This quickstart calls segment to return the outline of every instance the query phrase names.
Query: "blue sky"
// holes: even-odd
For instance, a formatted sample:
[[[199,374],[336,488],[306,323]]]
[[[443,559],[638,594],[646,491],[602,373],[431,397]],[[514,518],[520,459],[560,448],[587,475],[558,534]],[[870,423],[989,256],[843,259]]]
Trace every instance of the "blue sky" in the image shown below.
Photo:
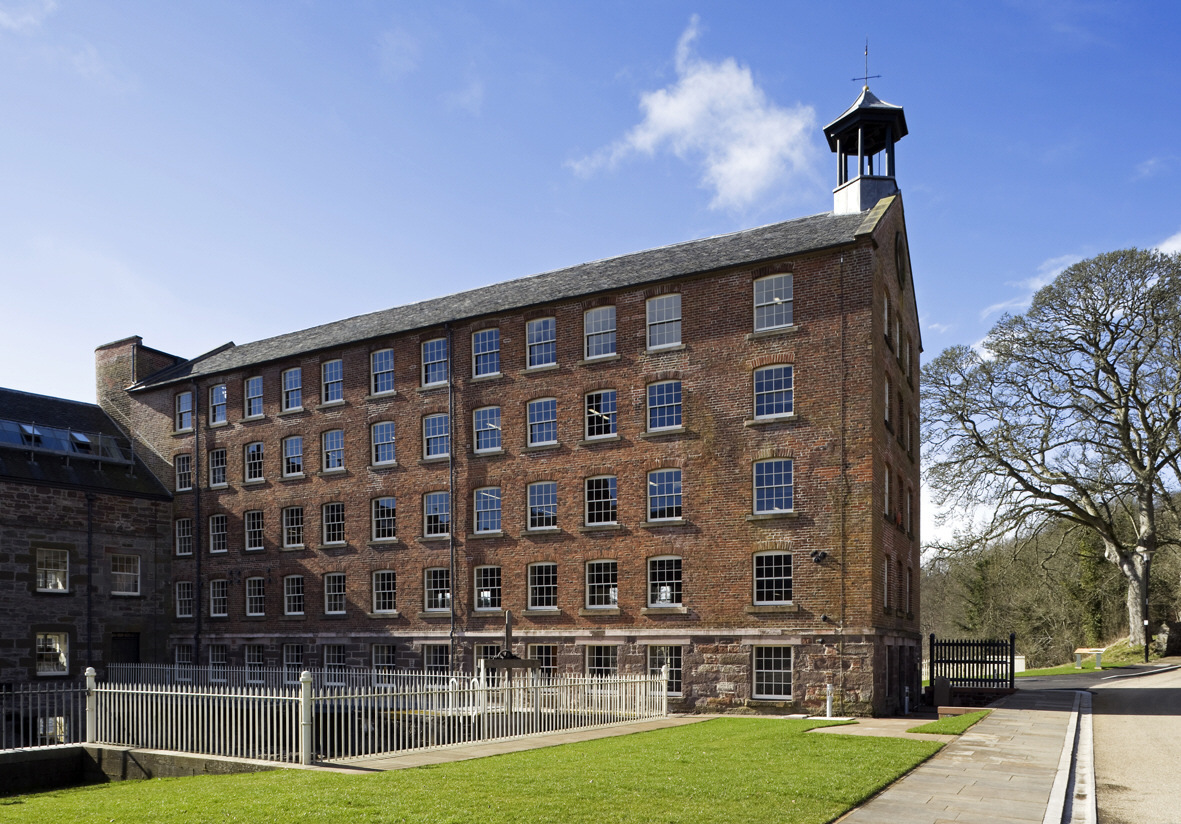
[[[0,0],[0,348],[0,386],[93,401],[93,348],[134,333],[151,346],[185,356],[375,310],[563,266],[829,210],[836,169],[820,130],[855,100],[867,34],[874,93],[905,108],[911,133],[898,147],[898,177],[906,208],[926,357],[952,344],[977,342],[1005,308],[1020,311],[1034,287],[1074,260],[1124,245],[1181,247],[1177,32],[1181,15],[1171,4],[1032,2],[1007,3],[621,2],[96,2]]]

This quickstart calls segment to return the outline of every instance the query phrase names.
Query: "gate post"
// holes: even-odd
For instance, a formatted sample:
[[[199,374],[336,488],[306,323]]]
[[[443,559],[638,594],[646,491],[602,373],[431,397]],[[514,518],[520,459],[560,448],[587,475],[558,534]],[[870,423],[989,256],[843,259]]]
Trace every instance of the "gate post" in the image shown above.
[[[662,667],[661,672],[661,717],[666,717],[668,714],[668,685],[670,670],[669,664],[665,663]]]
[[[1009,680],[1008,688],[1011,690],[1015,688],[1015,633],[1011,631],[1009,638]]]
[[[97,704],[96,681],[96,672],[93,667],[89,667],[85,670],[86,686],[86,720],[85,743],[94,743],[97,739]]]
[[[933,686],[938,673],[936,671],[936,659],[935,652],[936,642],[934,633],[929,633],[928,676],[928,683]]]
[[[299,701],[301,741],[301,764],[306,766],[312,763],[313,724],[312,717],[312,685],[313,679],[311,673],[305,670],[300,677],[300,696]]]

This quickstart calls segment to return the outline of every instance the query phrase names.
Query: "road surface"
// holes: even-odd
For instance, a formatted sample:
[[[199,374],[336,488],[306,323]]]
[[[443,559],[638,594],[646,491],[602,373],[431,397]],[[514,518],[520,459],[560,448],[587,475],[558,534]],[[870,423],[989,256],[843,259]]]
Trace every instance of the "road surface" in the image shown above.
[[[1162,673],[1123,679],[1118,678],[1092,683],[1095,775],[1099,824],[1174,824],[1181,821],[1181,668]]]

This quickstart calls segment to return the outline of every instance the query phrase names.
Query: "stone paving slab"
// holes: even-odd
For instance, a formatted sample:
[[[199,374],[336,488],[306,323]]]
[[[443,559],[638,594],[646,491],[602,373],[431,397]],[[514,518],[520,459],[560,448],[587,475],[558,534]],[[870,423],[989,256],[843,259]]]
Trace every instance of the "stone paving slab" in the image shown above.
[[[915,770],[839,820],[841,824],[1043,824],[1074,708],[1074,692],[1022,692],[1007,698],[986,718]]]

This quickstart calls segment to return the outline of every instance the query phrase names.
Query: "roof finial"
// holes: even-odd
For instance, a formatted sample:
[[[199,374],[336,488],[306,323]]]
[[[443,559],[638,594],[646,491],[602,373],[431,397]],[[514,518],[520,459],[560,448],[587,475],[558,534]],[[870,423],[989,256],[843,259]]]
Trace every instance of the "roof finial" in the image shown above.
[[[868,80],[871,79],[880,78],[882,75],[868,75],[868,37],[866,37],[866,41],[864,54],[865,58],[865,71],[864,76],[852,78],[853,81],[863,81],[863,90],[868,91]]]

